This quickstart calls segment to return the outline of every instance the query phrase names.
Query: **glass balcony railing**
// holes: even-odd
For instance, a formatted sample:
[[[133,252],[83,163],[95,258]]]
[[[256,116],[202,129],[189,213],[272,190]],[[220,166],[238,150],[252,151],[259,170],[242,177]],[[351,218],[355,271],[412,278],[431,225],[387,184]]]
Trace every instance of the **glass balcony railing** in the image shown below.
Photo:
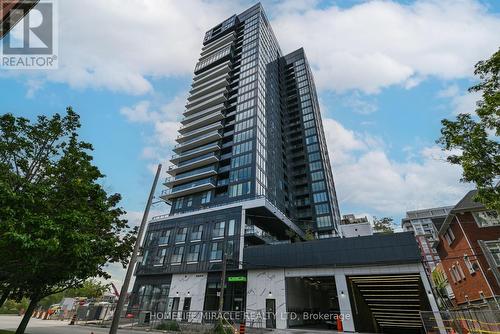
[[[175,195],[183,193],[189,193],[189,190],[196,190],[197,188],[201,188],[205,186],[210,186],[210,188],[216,187],[215,186],[215,179],[211,177],[199,180],[189,183],[178,186],[168,189],[163,190],[161,195],[169,197],[167,196]]]
[[[215,167],[212,165],[205,167],[196,169],[186,173],[179,174],[174,177],[170,177],[166,178],[166,183],[170,183],[176,181],[181,181],[185,179],[188,179],[193,176],[206,173],[209,172],[216,172]]]
[[[277,240],[274,236],[273,236],[268,233],[254,225],[246,225],[245,228],[245,235],[248,236],[252,236],[257,237],[266,243],[270,244],[278,241]]]
[[[197,157],[192,159],[186,160],[177,164],[178,165],[171,165],[168,170],[173,170],[178,168],[187,166],[200,161],[214,157],[216,158],[218,156],[213,152],[212,152]]]
[[[179,154],[174,154],[171,158],[171,160],[178,160],[184,158],[186,158],[193,155],[196,155],[207,150],[216,150],[220,149],[220,146],[216,143],[211,143],[206,145],[205,145],[195,148],[194,149],[185,151]]]
[[[203,135],[189,140],[178,144],[174,146],[174,149],[178,149],[203,140],[209,139],[209,138],[218,136],[221,137],[220,131],[214,131]]]
[[[219,122],[213,123],[194,130],[177,136],[177,141],[180,142],[184,142],[189,138],[196,135],[201,134],[208,131],[209,130],[219,128],[223,127],[222,126],[220,120]]]

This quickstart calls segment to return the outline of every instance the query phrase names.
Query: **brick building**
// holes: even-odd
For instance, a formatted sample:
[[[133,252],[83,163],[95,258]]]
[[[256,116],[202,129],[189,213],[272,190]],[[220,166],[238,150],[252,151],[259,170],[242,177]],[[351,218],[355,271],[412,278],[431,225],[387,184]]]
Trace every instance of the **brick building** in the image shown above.
[[[500,261],[500,217],[496,211],[487,210],[483,205],[474,201],[475,191],[470,191],[451,211],[439,230],[439,239],[437,250],[442,262],[443,267],[454,294],[452,300],[455,306],[461,307],[474,306],[489,308],[494,310],[499,309],[500,285],[500,275],[499,271]]]

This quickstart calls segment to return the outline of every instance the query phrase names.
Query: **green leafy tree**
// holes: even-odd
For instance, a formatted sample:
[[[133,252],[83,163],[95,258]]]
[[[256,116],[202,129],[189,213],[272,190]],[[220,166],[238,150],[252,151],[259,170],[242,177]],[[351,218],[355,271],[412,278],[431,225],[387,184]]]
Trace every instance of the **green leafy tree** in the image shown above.
[[[475,75],[479,77],[479,83],[470,88],[468,92],[480,92],[483,96],[477,103],[475,114],[459,114],[455,120],[442,119],[441,137],[438,141],[444,150],[456,152],[446,158],[450,163],[459,165],[463,168],[462,182],[473,182],[478,190],[476,200],[491,209],[495,209],[500,212],[500,190],[497,184],[500,173],[500,144],[498,140],[500,133],[500,84],[499,80],[500,68],[500,49],[487,60],[478,62],[475,67]]]
[[[24,332],[33,311],[40,300],[49,295],[81,286],[89,277],[110,277],[104,270],[107,263],[120,262],[125,266],[135,241],[135,230],[130,230],[126,220],[120,219],[125,212],[117,206],[121,198],[119,194],[108,195],[99,182],[104,176],[92,162],[92,156],[87,153],[93,150],[90,144],[79,140],[78,133],[80,126],[79,117],[71,108],[67,108],[66,115],[40,116],[32,123],[27,119],[7,114],[0,116],[0,254],[9,255],[0,257],[0,283],[9,290],[10,297],[19,300],[24,296],[30,298],[30,304],[16,332],[20,334]]]
[[[374,216],[373,219],[373,228],[374,232],[379,233],[386,233],[384,234],[394,233],[393,218],[389,217],[378,218]]]

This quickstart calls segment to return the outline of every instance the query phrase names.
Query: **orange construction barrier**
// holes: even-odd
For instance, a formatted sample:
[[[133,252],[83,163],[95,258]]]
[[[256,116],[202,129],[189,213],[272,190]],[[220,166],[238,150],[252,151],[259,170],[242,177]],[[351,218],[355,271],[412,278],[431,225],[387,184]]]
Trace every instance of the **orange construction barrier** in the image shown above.
[[[239,334],[240,332],[240,334],[244,334],[246,329],[245,323],[241,323],[240,326]]]

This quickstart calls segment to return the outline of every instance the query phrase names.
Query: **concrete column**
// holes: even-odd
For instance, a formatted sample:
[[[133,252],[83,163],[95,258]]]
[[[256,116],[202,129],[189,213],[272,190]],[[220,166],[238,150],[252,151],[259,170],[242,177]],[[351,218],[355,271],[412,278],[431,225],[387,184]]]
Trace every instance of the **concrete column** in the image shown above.
[[[246,210],[242,206],[241,211],[240,234],[239,249],[239,263],[238,267],[239,269],[243,269],[243,262],[244,242],[245,233],[246,219]]]
[[[335,274],[335,280],[338,297],[339,301],[340,313],[344,315],[344,319],[342,323],[343,327],[343,331],[348,332],[355,332],[355,328],[354,324],[353,315],[351,308],[351,305],[346,277],[344,273]]]
[[[434,296],[432,292],[432,289],[430,283],[429,283],[427,275],[423,266],[424,265],[420,265],[419,267],[420,275],[425,291],[425,293],[427,297],[433,313],[435,317],[439,331],[442,334],[446,334],[445,326],[442,320],[442,318]]]

